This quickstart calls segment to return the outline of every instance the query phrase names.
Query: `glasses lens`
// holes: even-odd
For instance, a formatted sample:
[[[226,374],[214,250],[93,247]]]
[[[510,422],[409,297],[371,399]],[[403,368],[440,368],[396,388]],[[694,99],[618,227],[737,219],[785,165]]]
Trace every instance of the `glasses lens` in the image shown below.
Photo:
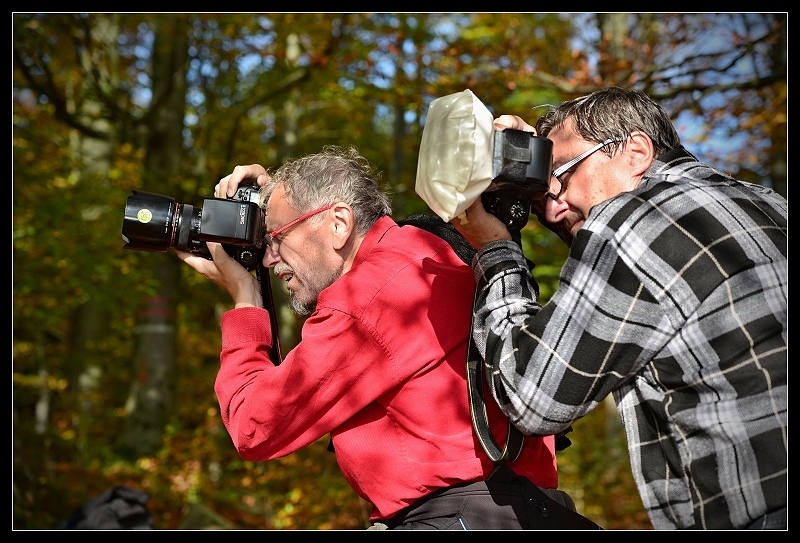
[[[562,184],[560,180],[554,175],[551,175],[549,183],[549,187],[548,194],[554,199],[558,198],[561,194]]]

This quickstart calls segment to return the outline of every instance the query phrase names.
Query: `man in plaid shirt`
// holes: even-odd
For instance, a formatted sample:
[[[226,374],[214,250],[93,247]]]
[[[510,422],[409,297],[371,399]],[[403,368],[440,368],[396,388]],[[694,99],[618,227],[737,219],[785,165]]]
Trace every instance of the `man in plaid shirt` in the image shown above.
[[[626,432],[632,470],[644,505],[655,529],[786,529],[788,415],[787,396],[788,275],[787,252],[787,201],[768,188],[738,181],[698,161],[681,146],[679,136],[665,111],[642,92],[612,86],[567,102],[543,115],[534,131],[553,140],[553,171],[547,196],[535,204],[537,216],[571,246],[556,292],[548,304],[540,305],[524,254],[501,221],[486,212],[479,198],[454,224],[478,251],[472,263],[477,282],[473,336],[486,363],[493,394],[505,413],[524,433],[546,435],[563,431],[612,393]],[[534,129],[516,116],[502,116],[495,121],[498,128]]]

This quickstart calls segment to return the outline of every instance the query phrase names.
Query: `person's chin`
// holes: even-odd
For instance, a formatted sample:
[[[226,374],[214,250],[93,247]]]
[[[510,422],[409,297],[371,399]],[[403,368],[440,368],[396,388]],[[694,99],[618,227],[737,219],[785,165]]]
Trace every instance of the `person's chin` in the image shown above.
[[[582,227],[585,221],[581,220],[580,220],[570,226],[569,231],[572,237],[574,238],[577,234],[577,233]]]

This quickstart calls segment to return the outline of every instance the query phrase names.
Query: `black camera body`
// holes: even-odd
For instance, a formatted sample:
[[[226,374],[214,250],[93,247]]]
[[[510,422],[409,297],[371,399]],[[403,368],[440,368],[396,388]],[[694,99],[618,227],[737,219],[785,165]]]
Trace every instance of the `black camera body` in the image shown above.
[[[541,200],[547,192],[552,171],[552,154],[553,142],[547,138],[536,136],[532,133],[513,129],[494,131],[493,154],[493,180],[481,197],[484,208],[502,221],[514,236],[527,224],[532,202]]]
[[[212,259],[205,242],[217,242],[222,244],[227,253],[248,270],[252,270],[262,259],[265,249],[265,215],[259,204],[259,187],[253,183],[238,186],[237,192],[231,199],[206,198],[201,208],[179,203],[172,197],[133,190],[126,203],[122,234],[126,249],[156,252],[165,252],[170,248],[189,252]]]

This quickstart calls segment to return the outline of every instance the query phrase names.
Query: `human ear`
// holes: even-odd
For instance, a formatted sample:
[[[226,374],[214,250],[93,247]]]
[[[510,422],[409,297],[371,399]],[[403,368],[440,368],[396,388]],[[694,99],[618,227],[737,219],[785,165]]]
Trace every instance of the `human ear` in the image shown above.
[[[635,131],[629,137],[624,147],[624,152],[628,163],[631,168],[632,175],[637,176],[642,176],[654,161],[655,157],[653,145],[651,138],[643,132],[639,131]]]
[[[343,202],[338,202],[332,208],[333,225],[332,238],[333,246],[335,250],[339,250],[343,248],[351,236],[355,231],[356,224],[352,208]]]

